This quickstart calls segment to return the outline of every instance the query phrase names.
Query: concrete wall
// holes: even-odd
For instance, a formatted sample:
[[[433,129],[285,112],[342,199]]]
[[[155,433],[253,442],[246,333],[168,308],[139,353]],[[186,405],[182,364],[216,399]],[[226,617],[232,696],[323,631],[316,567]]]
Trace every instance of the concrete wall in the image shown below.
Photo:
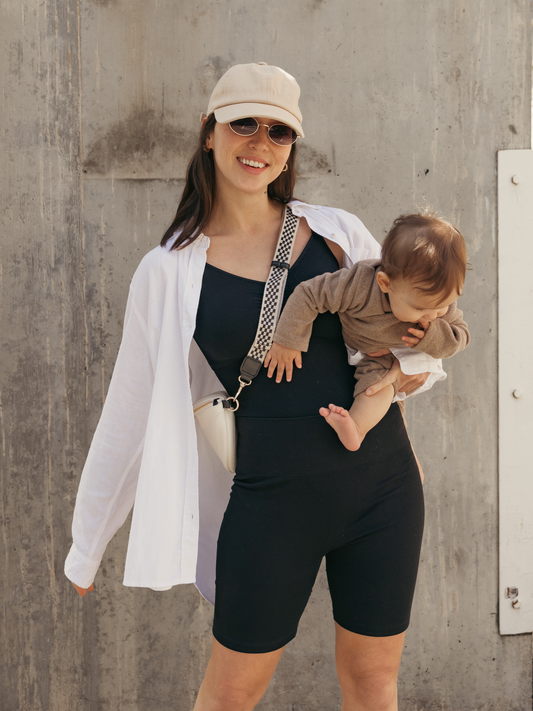
[[[531,708],[531,635],[500,638],[497,628],[496,313],[496,150],[530,147],[531,8],[529,0],[394,0],[197,1],[185,0],[3,0],[0,33],[8,55],[2,70],[2,192],[0,404],[1,462],[0,698],[2,711],[158,711],[191,709],[209,652],[211,608],[188,586],[163,594],[121,586],[127,529],[111,542],[96,581],[97,593],[81,601],[62,574],[79,475],[108,385],[119,341],[128,282],[141,256],[158,241],[175,210],[186,161],[211,89],[228,65],[262,60],[282,66],[300,80],[306,137],[301,149],[299,197],[355,211],[379,239],[397,214],[428,203],[455,221],[467,238],[472,267],[462,303],[475,340],[471,348],[447,364],[448,381],[410,403],[408,414],[413,438],[425,467],[428,517],[418,589],[401,672],[401,708],[413,711],[525,711]],[[324,576],[320,576],[296,641],[289,645],[260,710],[335,711],[341,703],[334,670],[332,621]]]

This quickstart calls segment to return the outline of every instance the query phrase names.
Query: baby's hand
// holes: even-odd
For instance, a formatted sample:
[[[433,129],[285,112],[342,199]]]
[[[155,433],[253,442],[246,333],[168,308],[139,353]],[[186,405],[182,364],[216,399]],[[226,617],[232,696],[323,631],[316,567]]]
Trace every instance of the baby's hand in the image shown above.
[[[277,383],[281,382],[284,371],[285,373],[287,382],[291,382],[293,370],[293,360],[298,369],[302,367],[301,351],[295,350],[281,345],[277,343],[273,343],[271,348],[265,358],[264,364],[268,369],[267,377],[271,378],[277,368],[276,381]]]
[[[407,329],[409,333],[413,334],[414,337],[403,336],[402,339],[404,341],[404,345],[411,347],[416,346],[425,335],[425,331],[429,324],[429,322],[425,323],[419,322],[417,325],[421,328],[419,329],[411,328]]]

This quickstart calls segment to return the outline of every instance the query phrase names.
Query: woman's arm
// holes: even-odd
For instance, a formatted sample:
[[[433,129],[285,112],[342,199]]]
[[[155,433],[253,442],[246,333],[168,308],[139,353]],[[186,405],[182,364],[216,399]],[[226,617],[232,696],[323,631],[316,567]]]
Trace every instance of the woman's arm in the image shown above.
[[[324,238],[324,240],[331,251],[335,257],[339,265],[339,268],[342,268],[344,265],[344,252],[341,246],[329,239]]]

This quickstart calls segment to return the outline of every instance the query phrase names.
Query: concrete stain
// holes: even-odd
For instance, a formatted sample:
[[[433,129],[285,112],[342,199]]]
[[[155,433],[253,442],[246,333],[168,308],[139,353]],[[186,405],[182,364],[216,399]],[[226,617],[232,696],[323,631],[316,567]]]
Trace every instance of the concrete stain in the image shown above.
[[[128,117],[116,122],[89,145],[83,165],[84,174],[102,177],[113,174],[117,177],[133,178],[142,177],[169,171],[173,164],[182,167],[184,160],[188,160],[196,144],[197,136],[194,132],[181,129],[167,121],[152,109],[142,108],[134,108]]]
[[[296,162],[298,173],[303,177],[305,177],[328,174],[332,172],[332,166],[326,154],[313,148],[306,143],[302,143],[298,148],[298,153]]]
[[[217,82],[228,69],[232,65],[231,61],[220,56],[216,55],[208,58],[206,62],[199,67],[198,75],[199,87],[201,94],[209,96]]]
[[[222,76],[228,70],[231,65],[230,61],[221,57],[217,55],[209,58],[209,62],[208,66],[212,68],[212,78],[216,83]]]
[[[9,72],[15,76],[19,76],[21,72],[23,63],[23,42],[20,40],[12,43],[10,47],[9,54]]]

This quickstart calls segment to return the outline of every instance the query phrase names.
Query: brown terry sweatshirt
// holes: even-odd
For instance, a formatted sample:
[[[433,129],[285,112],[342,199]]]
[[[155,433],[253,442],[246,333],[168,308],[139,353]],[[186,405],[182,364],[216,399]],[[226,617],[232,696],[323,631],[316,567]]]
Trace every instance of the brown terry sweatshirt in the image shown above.
[[[381,263],[377,260],[364,260],[356,263],[352,268],[320,275],[297,286],[283,310],[274,337],[276,343],[301,351],[307,351],[314,320],[319,313],[330,312],[339,314],[345,342],[349,347],[365,353],[405,345],[401,337],[409,334],[407,329],[418,325],[400,321],[392,313],[387,296],[380,289],[375,277]],[[449,358],[469,344],[470,336],[463,315],[454,302],[445,315],[430,322],[424,336],[414,348],[436,358]],[[356,395],[379,380],[392,365],[395,357],[391,354],[380,358],[366,356],[356,368]]]

